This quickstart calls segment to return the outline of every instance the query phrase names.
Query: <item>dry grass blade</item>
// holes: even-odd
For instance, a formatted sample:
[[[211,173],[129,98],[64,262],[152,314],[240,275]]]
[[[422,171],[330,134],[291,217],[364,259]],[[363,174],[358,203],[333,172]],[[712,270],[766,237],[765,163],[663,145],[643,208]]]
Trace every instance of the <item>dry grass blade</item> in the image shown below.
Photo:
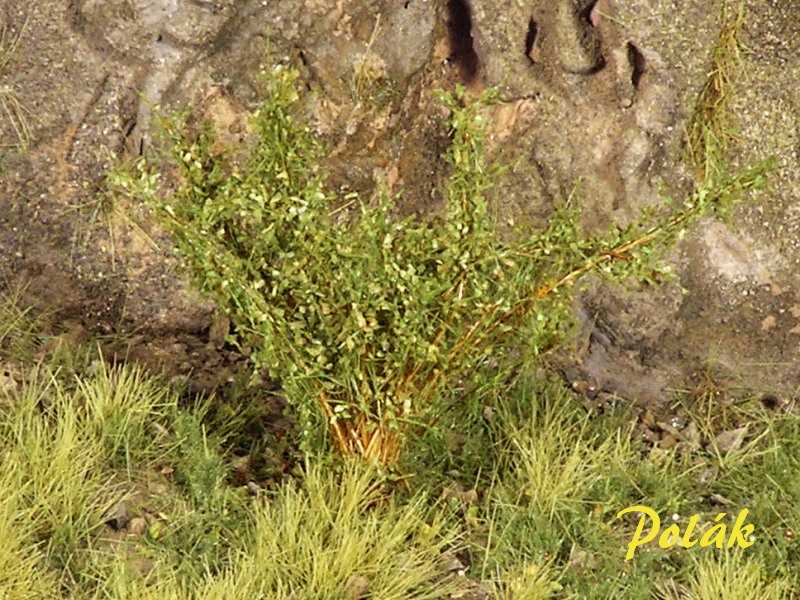
[[[732,15],[727,2],[723,2],[721,21],[722,25],[718,40],[713,49],[711,70],[696,103],[687,131],[687,152],[689,161],[695,169],[699,180],[709,182],[717,175],[719,170],[718,163],[722,161],[724,152],[732,137],[732,122],[730,103],[732,97],[737,73],[741,65],[741,54],[742,46],[740,37],[745,21],[744,3],[740,4],[738,10]]]
[[[31,140],[31,133],[29,121],[33,115],[22,103],[12,86],[3,82],[9,76],[9,68],[16,55],[20,41],[28,26],[29,18],[26,19],[17,33],[12,33],[11,28],[5,24],[0,27],[0,122],[7,120],[17,140],[15,144],[0,144],[0,147],[9,148],[17,147],[23,151],[27,149]]]
[[[355,71],[353,81],[353,91],[354,97],[358,102],[362,99],[369,86],[375,83],[381,76],[381,70],[380,65],[376,64],[372,49],[380,31],[381,14],[379,14],[375,22],[372,33],[369,40],[365,51],[359,62],[355,66]]]
[[[9,86],[5,86],[0,89],[0,106],[4,117],[9,122],[12,129],[17,140],[16,144],[3,144],[2,147],[13,147],[17,146],[24,150],[29,146],[31,138],[31,132],[29,124],[29,119],[33,114],[21,104],[17,96]]]
[[[20,40],[28,24],[27,18],[18,33],[14,35],[10,32],[10,28],[4,24],[0,30],[0,78],[6,74],[6,70],[12,59],[17,49]]]

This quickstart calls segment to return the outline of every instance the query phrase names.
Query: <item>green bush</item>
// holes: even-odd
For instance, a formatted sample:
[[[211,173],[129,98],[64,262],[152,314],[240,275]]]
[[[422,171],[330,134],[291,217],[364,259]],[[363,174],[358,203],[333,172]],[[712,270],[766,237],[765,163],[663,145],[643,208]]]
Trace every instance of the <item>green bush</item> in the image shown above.
[[[338,450],[391,464],[397,460],[408,423],[420,422],[437,410],[443,388],[478,368],[522,330],[535,355],[556,345],[569,325],[569,287],[585,272],[597,270],[618,278],[633,274],[645,279],[653,274],[652,244],[675,234],[686,222],[732,191],[757,184],[759,173],[752,172],[715,190],[703,190],[654,226],[639,225],[595,238],[584,237],[570,201],[557,210],[546,230],[507,241],[496,234],[485,199],[495,169],[485,163],[481,109],[491,96],[469,104],[462,89],[441,98],[449,109],[452,141],[446,157],[452,171],[443,192],[447,211],[428,222],[393,217],[391,199],[384,193],[374,205],[359,203],[359,216],[342,226],[332,216],[339,199],[326,190],[319,167],[321,147],[294,116],[296,73],[278,68],[267,80],[267,98],[253,119],[259,140],[240,168],[211,151],[215,137],[208,126],[188,135],[182,125],[169,128],[183,180],[175,193],[155,203],[198,283],[232,318],[241,342],[256,364],[281,381],[287,399],[298,412],[308,444],[314,432],[327,429]]]

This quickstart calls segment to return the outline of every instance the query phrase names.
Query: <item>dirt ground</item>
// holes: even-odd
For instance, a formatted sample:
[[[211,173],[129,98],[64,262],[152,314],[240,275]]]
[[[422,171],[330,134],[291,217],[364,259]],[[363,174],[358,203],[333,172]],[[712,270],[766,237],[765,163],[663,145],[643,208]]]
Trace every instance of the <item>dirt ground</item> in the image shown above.
[[[555,203],[577,189],[588,231],[631,221],[642,209],[688,193],[692,182],[682,160],[683,131],[710,64],[710,51],[719,30],[719,2],[703,0],[532,0],[528,2],[469,0],[0,0],[0,25],[19,40],[9,66],[0,73],[0,100],[22,107],[31,132],[27,146],[0,109],[0,287],[24,284],[26,301],[51,315],[55,325],[114,337],[114,349],[208,390],[230,379],[242,359],[220,343],[221,322],[210,305],[191,291],[165,237],[141,207],[102,197],[104,173],[115,161],[134,158],[157,144],[153,118],[159,109],[188,105],[216,122],[225,142],[234,143],[246,136],[245,114],[258,104],[258,72],[272,63],[290,63],[301,69],[308,122],[327,143],[331,185],[369,195],[381,183],[402,193],[402,211],[424,215],[436,210],[441,201],[432,193],[446,172],[442,154],[448,143],[444,112],[434,92],[462,83],[473,91],[496,86],[503,97],[489,114],[492,155],[508,166],[494,193],[500,220],[544,224]],[[735,107],[740,122],[735,157],[742,166],[773,155],[779,163],[768,190],[741,206],[728,224],[708,220],[687,233],[669,257],[677,277],[666,286],[628,290],[591,282],[578,299],[581,331],[562,372],[597,403],[620,398],[666,409],[673,390],[691,386],[698,373],[710,370],[729,385],[790,400],[800,391],[800,85],[800,21],[795,0],[748,0],[743,72]]]

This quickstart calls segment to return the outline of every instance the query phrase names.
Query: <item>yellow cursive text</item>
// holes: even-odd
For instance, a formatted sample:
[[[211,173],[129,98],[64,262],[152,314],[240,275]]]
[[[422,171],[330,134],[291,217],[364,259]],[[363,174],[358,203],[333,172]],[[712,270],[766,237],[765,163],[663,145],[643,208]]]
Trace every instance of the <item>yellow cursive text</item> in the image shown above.
[[[622,510],[617,514],[617,518],[629,513],[639,513],[639,520],[632,539],[628,545],[625,560],[631,560],[639,547],[656,540],[659,547],[666,550],[677,545],[687,549],[696,545],[703,549],[712,546],[718,549],[738,547],[747,548],[754,544],[753,533],[755,529],[754,525],[745,522],[749,513],[748,509],[742,509],[736,517],[728,536],[728,525],[721,522],[728,514],[723,512],[716,514],[711,525],[701,533],[697,531],[700,519],[700,515],[693,515],[689,518],[685,531],[681,532],[678,524],[672,524],[661,530],[661,521],[656,511],[645,505],[635,505]],[[645,528],[649,519],[649,530],[645,534]]]

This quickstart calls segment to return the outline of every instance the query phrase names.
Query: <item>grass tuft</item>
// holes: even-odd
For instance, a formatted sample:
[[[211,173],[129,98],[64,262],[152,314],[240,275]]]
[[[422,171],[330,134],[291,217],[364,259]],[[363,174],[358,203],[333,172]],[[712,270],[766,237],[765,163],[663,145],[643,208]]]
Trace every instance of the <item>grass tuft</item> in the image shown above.
[[[689,584],[689,597],[695,600],[717,600],[721,598],[728,600],[787,600],[792,597],[789,582],[780,578],[771,580],[765,568],[756,560],[748,559],[740,553],[726,553],[719,557],[705,557],[699,561],[696,573]]]
[[[170,390],[147,376],[139,368],[112,369],[102,360],[97,363],[94,376],[90,379],[80,379],[77,383],[79,396],[86,412],[86,425],[93,436],[102,443],[103,453],[111,467],[124,467],[127,474],[132,478],[134,464],[143,464],[157,457],[157,451],[151,445],[153,422],[162,422],[174,410],[174,401]]]
[[[549,565],[542,566],[537,564],[525,564],[502,574],[500,578],[502,582],[493,586],[492,597],[498,600],[546,600],[558,597],[558,593],[563,589]]]
[[[22,361],[31,358],[35,350],[37,333],[39,328],[37,321],[29,309],[21,309],[20,302],[23,290],[20,288],[5,292],[0,292],[0,361]]]
[[[532,509],[552,520],[565,513],[577,510],[586,502],[585,493],[597,485],[607,474],[609,465],[622,464],[631,459],[633,452],[629,435],[622,431],[602,439],[599,434],[591,431],[589,420],[577,404],[568,400],[563,403],[557,401],[562,394],[553,385],[542,390],[540,397],[532,398],[532,413],[520,426],[509,422],[506,426],[513,448],[513,457],[509,472],[514,478],[514,488]]]
[[[31,548],[40,548],[47,563],[71,580],[75,575],[81,547],[88,536],[103,523],[102,517],[121,496],[121,489],[105,479],[102,447],[99,439],[89,434],[86,428],[86,417],[77,399],[47,374],[36,375],[12,401],[8,409],[0,413],[0,444],[4,453],[4,465],[21,477],[15,484],[22,492],[19,499],[23,507],[33,515],[28,542]],[[14,491],[14,486],[3,491]]]
[[[53,597],[52,592],[56,587],[56,573],[42,573],[40,566],[44,560],[41,544],[32,543],[37,537],[35,514],[26,501],[29,484],[25,484],[26,474],[20,471],[20,466],[4,463],[3,473],[0,477],[0,492],[2,499],[0,506],[0,538],[3,542],[0,546],[0,597],[8,600],[45,599]]]
[[[727,149],[734,136],[735,123],[731,108],[731,102],[735,89],[736,79],[741,66],[742,43],[740,37],[746,20],[745,3],[741,1],[737,9],[731,9],[729,0],[723,0],[721,12],[721,28],[718,39],[713,49],[711,69],[695,104],[694,110],[688,125],[686,139],[688,160],[696,172],[697,178],[706,185],[712,185],[723,176]]]
[[[346,591],[360,585],[365,596],[390,600],[446,598],[454,588],[447,580],[441,558],[443,552],[454,547],[457,541],[455,534],[447,528],[442,514],[430,509],[424,493],[401,505],[391,498],[376,473],[357,464],[343,466],[341,472],[318,466],[308,466],[302,484],[283,486],[274,498],[260,504],[256,511],[255,542],[251,555],[236,566],[239,581],[251,591],[238,597],[245,598],[262,596],[280,598],[295,596],[299,598],[334,600],[347,596]]]

